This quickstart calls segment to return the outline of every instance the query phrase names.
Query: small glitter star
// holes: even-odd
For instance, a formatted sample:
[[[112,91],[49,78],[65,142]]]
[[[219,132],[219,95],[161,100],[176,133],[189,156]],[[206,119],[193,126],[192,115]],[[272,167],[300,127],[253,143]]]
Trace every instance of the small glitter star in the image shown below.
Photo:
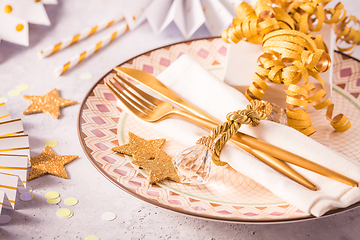
[[[163,180],[168,179],[178,182],[180,182],[177,171],[172,162],[172,159],[164,151],[159,148],[165,143],[166,139],[162,139],[148,140],[143,139],[130,132],[129,133],[129,143],[124,145],[112,148],[112,150],[121,153],[132,156],[134,160],[133,159],[132,163],[141,168],[145,169],[149,174],[149,183],[152,184]]]
[[[132,163],[146,170],[149,174],[149,183],[152,184],[167,179],[172,180],[176,182],[181,182],[178,175],[177,171],[173,164],[172,159],[171,157],[166,154],[167,153],[162,150],[157,150],[154,159],[139,159],[141,160],[134,159]]]
[[[64,165],[78,158],[78,156],[72,155],[58,155],[47,145],[40,155],[30,158],[31,167],[29,175],[27,180],[31,180],[44,175],[49,174],[67,179],[68,178],[67,173],[64,167]]]
[[[112,148],[113,151],[121,153],[132,156],[135,159],[153,159],[155,156],[156,151],[165,143],[166,139],[145,140],[137,136],[131,132],[129,132],[129,143],[124,145]]]
[[[76,101],[65,99],[59,97],[57,89],[56,88],[51,91],[43,96],[39,96],[23,95],[23,96],[27,101],[31,103],[31,105],[22,113],[25,115],[43,112],[57,119],[60,115],[60,108],[63,108],[77,103]]]

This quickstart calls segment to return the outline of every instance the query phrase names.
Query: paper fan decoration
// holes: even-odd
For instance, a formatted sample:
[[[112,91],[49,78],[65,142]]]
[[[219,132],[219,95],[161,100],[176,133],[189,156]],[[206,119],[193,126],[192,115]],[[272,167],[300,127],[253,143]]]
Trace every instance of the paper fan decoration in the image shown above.
[[[29,46],[29,32],[28,23],[45,25],[49,26],[50,22],[43,4],[57,4],[57,0],[0,0],[0,40],[4,40],[10,42],[25,46]]]
[[[111,3],[111,6],[118,5],[118,8],[122,10],[124,16],[131,30],[135,29],[138,25],[147,20],[154,32],[158,34],[165,30],[172,22],[176,25],[182,34],[186,39],[190,38],[204,23],[206,27],[213,36],[217,36],[221,35],[222,30],[230,25],[235,14],[234,9],[242,0],[147,0],[137,1],[119,0]],[[106,1],[102,0],[94,0],[93,6],[101,7],[107,7]]]
[[[10,209],[14,209],[17,189],[20,188],[26,187],[27,171],[27,166],[29,166],[29,156],[30,156],[28,135],[24,134],[23,126],[21,120],[22,119],[11,119],[4,103],[0,103],[0,212],[1,214],[2,207]]]

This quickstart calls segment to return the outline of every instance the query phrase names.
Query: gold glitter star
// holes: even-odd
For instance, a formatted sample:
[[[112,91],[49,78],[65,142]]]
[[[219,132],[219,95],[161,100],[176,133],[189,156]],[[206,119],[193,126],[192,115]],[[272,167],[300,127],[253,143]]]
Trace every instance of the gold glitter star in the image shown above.
[[[172,159],[171,157],[166,154],[167,153],[162,150],[157,150],[154,159],[134,159],[133,163],[141,168],[145,169],[149,174],[149,183],[152,184],[167,179],[172,180],[177,182],[181,182],[178,175],[177,171],[173,164]]]
[[[131,132],[129,132],[129,143],[124,145],[112,148],[112,150],[121,153],[132,156],[135,159],[151,159],[155,157],[155,154],[158,149],[165,143],[166,139],[145,140],[137,136]]]
[[[65,99],[59,97],[57,89],[56,88],[54,89],[48,93],[42,96],[38,96],[24,95],[23,96],[27,101],[31,103],[31,105],[22,113],[25,115],[36,113],[43,112],[57,119],[60,115],[60,108],[63,108],[77,103],[76,101]]]
[[[64,167],[64,165],[78,158],[78,156],[72,155],[58,155],[47,145],[40,155],[30,158],[31,167],[30,172],[28,176],[28,181],[46,174],[49,174],[67,179],[68,178],[67,173]]]
[[[112,148],[112,150],[121,153],[132,156],[134,160],[133,159],[132,163],[141,168],[145,169],[149,174],[149,183],[152,184],[161,181],[165,179],[169,179],[178,182],[180,182],[176,169],[173,164],[171,158],[164,151],[159,148],[165,143],[166,139],[162,139],[148,140],[143,139],[130,132],[129,133],[129,143],[124,145]]]

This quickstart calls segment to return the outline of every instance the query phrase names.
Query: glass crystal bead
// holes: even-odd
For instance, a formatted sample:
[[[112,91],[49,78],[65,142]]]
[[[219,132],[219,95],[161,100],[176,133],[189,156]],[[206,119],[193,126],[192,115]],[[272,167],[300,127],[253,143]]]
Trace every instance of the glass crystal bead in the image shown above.
[[[210,175],[212,158],[211,158],[212,152],[205,146],[200,144],[196,144],[196,145],[181,151],[177,153],[173,159],[174,166],[177,168],[181,182],[183,183],[196,184],[205,184],[208,180]]]
[[[286,110],[275,104],[271,103],[272,107],[273,108],[271,113],[268,117],[268,120],[279,123],[284,125],[288,125],[287,120]]]

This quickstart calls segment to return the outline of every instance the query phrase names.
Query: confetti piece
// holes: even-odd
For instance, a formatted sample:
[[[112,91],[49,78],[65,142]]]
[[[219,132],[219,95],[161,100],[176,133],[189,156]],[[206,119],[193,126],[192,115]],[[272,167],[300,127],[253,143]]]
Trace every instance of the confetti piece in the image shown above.
[[[0,224],[4,224],[9,222],[11,219],[12,218],[8,215],[0,215]]]
[[[61,195],[57,192],[55,191],[51,191],[47,193],[46,193],[45,197],[48,199],[55,199],[59,197]]]
[[[5,103],[9,100],[5,97],[0,97],[0,103],[4,102]]]
[[[88,80],[92,78],[92,74],[88,72],[84,72],[86,73],[82,73],[80,76],[80,78],[84,80]]]
[[[56,212],[57,216],[64,218],[69,218],[73,216],[73,212],[68,209],[64,208],[60,209]]]
[[[68,197],[70,198],[66,198],[64,201],[64,204],[70,206],[76,205],[78,203],[78,199],[77,199],[73,197]]]
[[[23,192],[22,194],[21,192],[20,199],[20,200],[25,201],[29,201],[33,199],[34,197],[33,193],[29,192]]]
[[[58,198],[52,199],[47,199],[47,202],[50,204],[56,204],[60,202],[61,200],[61,199],[59,196]]]
[[[29,89],[29,85],[25,84],[21,84],[17,86],[17,89],[20,91],[24,91]]]
[[[68,218],[71,218],[74,214],[72,211],[69,216],[65,217],[62,217],[66,219]]]
[[[24,193],[28,192],[31,193],[32,191],[32,189],[29,185],[24,188],[19,188],[17,189],[19,193]]]
[[[115,219],[116,218],[116,214],[112,212],[107,212],[103,213],[101,217],[103,221],[104,220],[111,221]]]
[[[94,236],[89,236],[84,239],[86,240],[100,240],[98,237]]]
[[[12,90],[8,91],[8,95],[11,96],[17,96],[21,94],[21,92],[19,90],[15,89],[16,90]]]
[[[56,147],[58,144],[58,142],[54,140],[50,140],[46,142],[45,145],[46,146],[52,147]]]

